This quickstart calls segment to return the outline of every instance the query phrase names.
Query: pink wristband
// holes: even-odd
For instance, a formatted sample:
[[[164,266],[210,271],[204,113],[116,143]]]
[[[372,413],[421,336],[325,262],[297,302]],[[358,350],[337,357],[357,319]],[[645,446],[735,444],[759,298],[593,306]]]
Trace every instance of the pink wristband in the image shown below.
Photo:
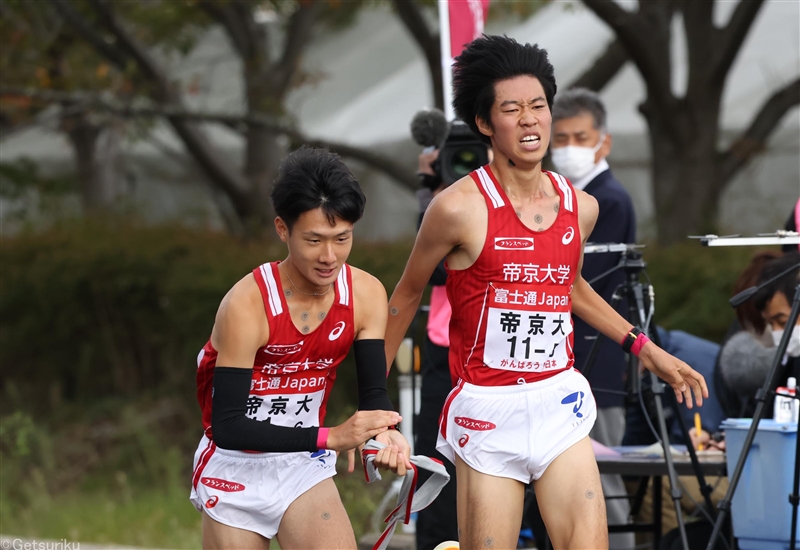
[[[640,333],[637,337],[631,347],[631,352],[634,356],[638,357],[639,354],[643,346],[648,342],[650,342],[650,340],[644,333]]]
[[[326,428],[320,427],[318,431],[318,435],[316,445],[319,450],[323,450],[327,449],[327,441],[330,428]]]

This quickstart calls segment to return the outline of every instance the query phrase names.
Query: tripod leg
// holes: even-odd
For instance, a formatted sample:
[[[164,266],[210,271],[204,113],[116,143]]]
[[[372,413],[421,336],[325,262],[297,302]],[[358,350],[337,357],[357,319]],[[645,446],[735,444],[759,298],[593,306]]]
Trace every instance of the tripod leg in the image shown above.
[[[675,510],[683,549],[688,550],[689,548],[688,539],[686,533],[680,502],[682,497],[682,493],[678,485],[678,481],[670,448],[668,432],[664,415],[662,399],[662,395],[664,391],[664,385],[658,379],[654,373],[650,372],[651,381],[653,389],[653,396],[656,408],[660,434],[665,455],[665,459],[670,487],[670,492]]]
[[[707,483],[695,451],[688,433],[688,429],[685,420],[679,410],[680,404],[673,397],[673,401],[681,431],[687,443],[687,447],[700,490],[703,496],[706,507],[709,513],[714,518],[716,518],[716,511],[711,500],[710,496],[713,491],[713,487]],[[657,330],[652,325],[648,333],[656,344],[663,349],[661,340]]]
[[[652,388],[657,420],[661,439],[670,487],[670,492],[674,507],[683,549],[689,550],[688,540],[680,504],[682,494],[677,482],[677,476],[671,453],[667,428],[664,414],[662,398],[664,386],[654,373],[650,372],[650,379]],[[632,319],[638,319],[637,325],[643,330],[647,330],[648,320],[645,312],[644,285],[639,281],[638,274],[632,270],[628,275],[628,280],[626,287],[628,293],[629,307]],[[652,300],[652,290],[648,284],[649,294]],[[638,369],[635,374],[638,380]]]
[[[789,500],[792,506],[792,516],[791,525],[790,544],[789,549],[796,549],[796,538],[798,515],[798,504],[800,504],[800,496],[798,492],[800,484],[800,437],[796,437],[796,444],[793,481],[793,493],[789,496]],[[798,419],[798,423],[800,426],[800,419]]]

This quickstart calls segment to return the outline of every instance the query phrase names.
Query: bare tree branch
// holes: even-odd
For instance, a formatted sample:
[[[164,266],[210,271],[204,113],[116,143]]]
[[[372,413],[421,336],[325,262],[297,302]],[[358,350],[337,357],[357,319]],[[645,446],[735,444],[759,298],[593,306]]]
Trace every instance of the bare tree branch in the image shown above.
[[[444,109],[444,96],[442,75],[440,39],[438,33],[432,32],[419,9],[418,4],[413,0],[393,0],[394,6],[402,22],[423,52],[433,81],[434,100],[437,108]]]
[[[606,0],[583,0],[583,3],[610,27],[625,48],[630,58],[635,64],[646,84],[648,92],[648,102],[653,102],[654,106],[661,110],[673,109],[677,100],[671,92],[670,37],[670,21],[676,8],[676,3],[672,0],[650,0],[639,3],[639,11],[635,13],[628,13],[615,2]],[[673,120],[668,118],[664,121],[669,131],[676,139],[680,139],[681,130]]]
[[[383,155],[372,152],[368,150],[333,141],[308,138],[298,134],[296,139],[291,140],[296,143],[303,143],[313,147],[322,147],[327,148],[341,156],[361,161],[367,165],[384,173],[393,179],[402,186],[413,192],[419,190],[419,180],[415,175],[406,165],[394,161]]]
[[[146,50],[123,27],[109,8],[109,4],[103,0],[92,0],[108,30],[112,32],[117,40],[119,48],[110,49],[101,45],[106,43],[88,22],[62,0],[53,0],[62,12],[70,15],[67,21],[87,38],[99,53],[117,64],[120,59],[119,52],[123,51],[132,57],[141,71],[157,88],[153,99],[181,106],[180,96],[172,90],[166,77]],[[248,187],[247,181],[210,144],[202,132],[180,117],[167,117],[177,134],[181,137],[187,149],[212,182],[228,194],[238,213],[244,217],[251,207],[247,191]],[[100,43],[90,37],[100,38]],[[127,63],[122,63],[121,68],[125,67]]]
[[[640,4],[640,11],[634,14],[628,13],[613,1],[603,0],[583,0],[584,4],[608,25],[615,33],[641,74],[647,85],[652,99],[662,105],[667,106],[674,100],[670,90],[669,42],[667,37],[660,37],[656,31],[657,26],[650,24],[649,19],[658,16],[657,11],[667,5],[662,2],[652,1]],[[670,25],[666,25],[667,33]],[[661,58],[666,55],[666,59]]]
[[[110,4],[107,0],[92,0],[92,3],[105,26],[116,38],[120,48],[132,57],[143,74],[152,82],[158,86],[158,91],[162,100],[177,100],[178,98],[170,89],[168,78],[143,46],[128,32],[117,18],[111,9]]]
[[[723,155],[722,168],[725,182],[729,181],[734,175],[756,155],[764,150],[766,141],[788,110],[800,103],[800,76],[792,82],[775,92],[764,104],[755,116],[749,127],[730,147]]]
[[[212,19],[216,21],[224,27],[234,48],[242,58],[247,58],[250,54],[252,47],[249,37],[235,8],[236,4],[223,4],[207,0],[202,0],[198,4]]]
[[[114,64],[121,70],[125,70],[128,60],[127,55],[121,50],[115,47],[105,40],[84,17],[77,12],[67,0],[51,0],[52,4],[63,18],[68,23],[104,57]]]
[[[617,38],[609,45],[603,54],[601,54],[587,70],[568,86],[568,88],[586,88],[598,92],[614,77],[629,59],[627,51],[620,40]]]
[[[299,2],[297,10],[291,15],[285,40],[283,54],[274,75],[276,83],[273,88],[278,92],[279,97],[283,97],[290,85],[299,64],[302,52],[311,35],[311,31],[316,20],[321,5],[319,1],[315,1],[309,5],[304,2]]]
[[[359,160],[372,167],[385,173],[402,186],[415,191],[418,187],[418,182],[413,172],[404,165],[380,154],[339,142],[310,138],[289,124],[287,119],[256,113],[241,114],[235,113],[189,111],[179,107],[167,105],[154,105],[141,99],[131,102],[122,103],[91,92],[68,92],[4,86],[0,86],[0,96],[24,96],[47,102],[61,102],[68,101],[74,106],[81,106],[85,109],[96,109],[110,112],[122,117],[135,118],[161,117],[195,123],[202,122],[223,124],[241,133],[246,125],[258,126],[274,133],[286,135],[294,143],[299,144],[303,143],[317,147],[326,147],[340,155]]]
[[[683,16],[682,20],[687,40],[688,74],[686,96],[697,97],[707,93],[714,82],[708,79],[711,75],[709,51],[712,51],[720,31],[713,24],[714,1],[703,1],[699,2],[689,0],[682,3]]]
[[[718,79],[723,82],[745,39],[763,3],[763,0],[740,0],[728,24],[722,31],[720,38],[716,43],[714,48],[709,52],[713,60],[711,81]]]

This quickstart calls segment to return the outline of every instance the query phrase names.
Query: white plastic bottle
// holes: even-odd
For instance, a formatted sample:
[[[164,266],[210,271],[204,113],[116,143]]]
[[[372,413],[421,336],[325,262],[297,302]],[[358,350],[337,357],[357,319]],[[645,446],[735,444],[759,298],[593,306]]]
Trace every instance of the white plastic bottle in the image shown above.
[[[774,403],[774,421],[780,423],[797,423],[800,410],[800,404],[797,399],[780,395],[776,395]],[[787,381],[787,386],[777,388],[776,392],[789,394],[795,396],[797,389],[797,380],[793,377],[789,377]]]

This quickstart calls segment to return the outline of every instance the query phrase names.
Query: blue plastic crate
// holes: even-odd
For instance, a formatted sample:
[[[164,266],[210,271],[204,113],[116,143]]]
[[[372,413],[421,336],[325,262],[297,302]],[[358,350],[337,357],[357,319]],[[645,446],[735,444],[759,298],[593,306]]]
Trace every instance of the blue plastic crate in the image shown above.
[[[790,542],[791,518],[791,507],[788,497],[792,489],[797,431],[797,424],[779,424],[771,420],[761,420],[757,432],[732,501],[732,516],[734,535],[738,538],[740,550],[788,550]],[[742,450],[752,419],[726,419],[720,427],[726,432],[726,441],[728,476],[732,475]],[[800,528],[796,539],[800,542]]]

